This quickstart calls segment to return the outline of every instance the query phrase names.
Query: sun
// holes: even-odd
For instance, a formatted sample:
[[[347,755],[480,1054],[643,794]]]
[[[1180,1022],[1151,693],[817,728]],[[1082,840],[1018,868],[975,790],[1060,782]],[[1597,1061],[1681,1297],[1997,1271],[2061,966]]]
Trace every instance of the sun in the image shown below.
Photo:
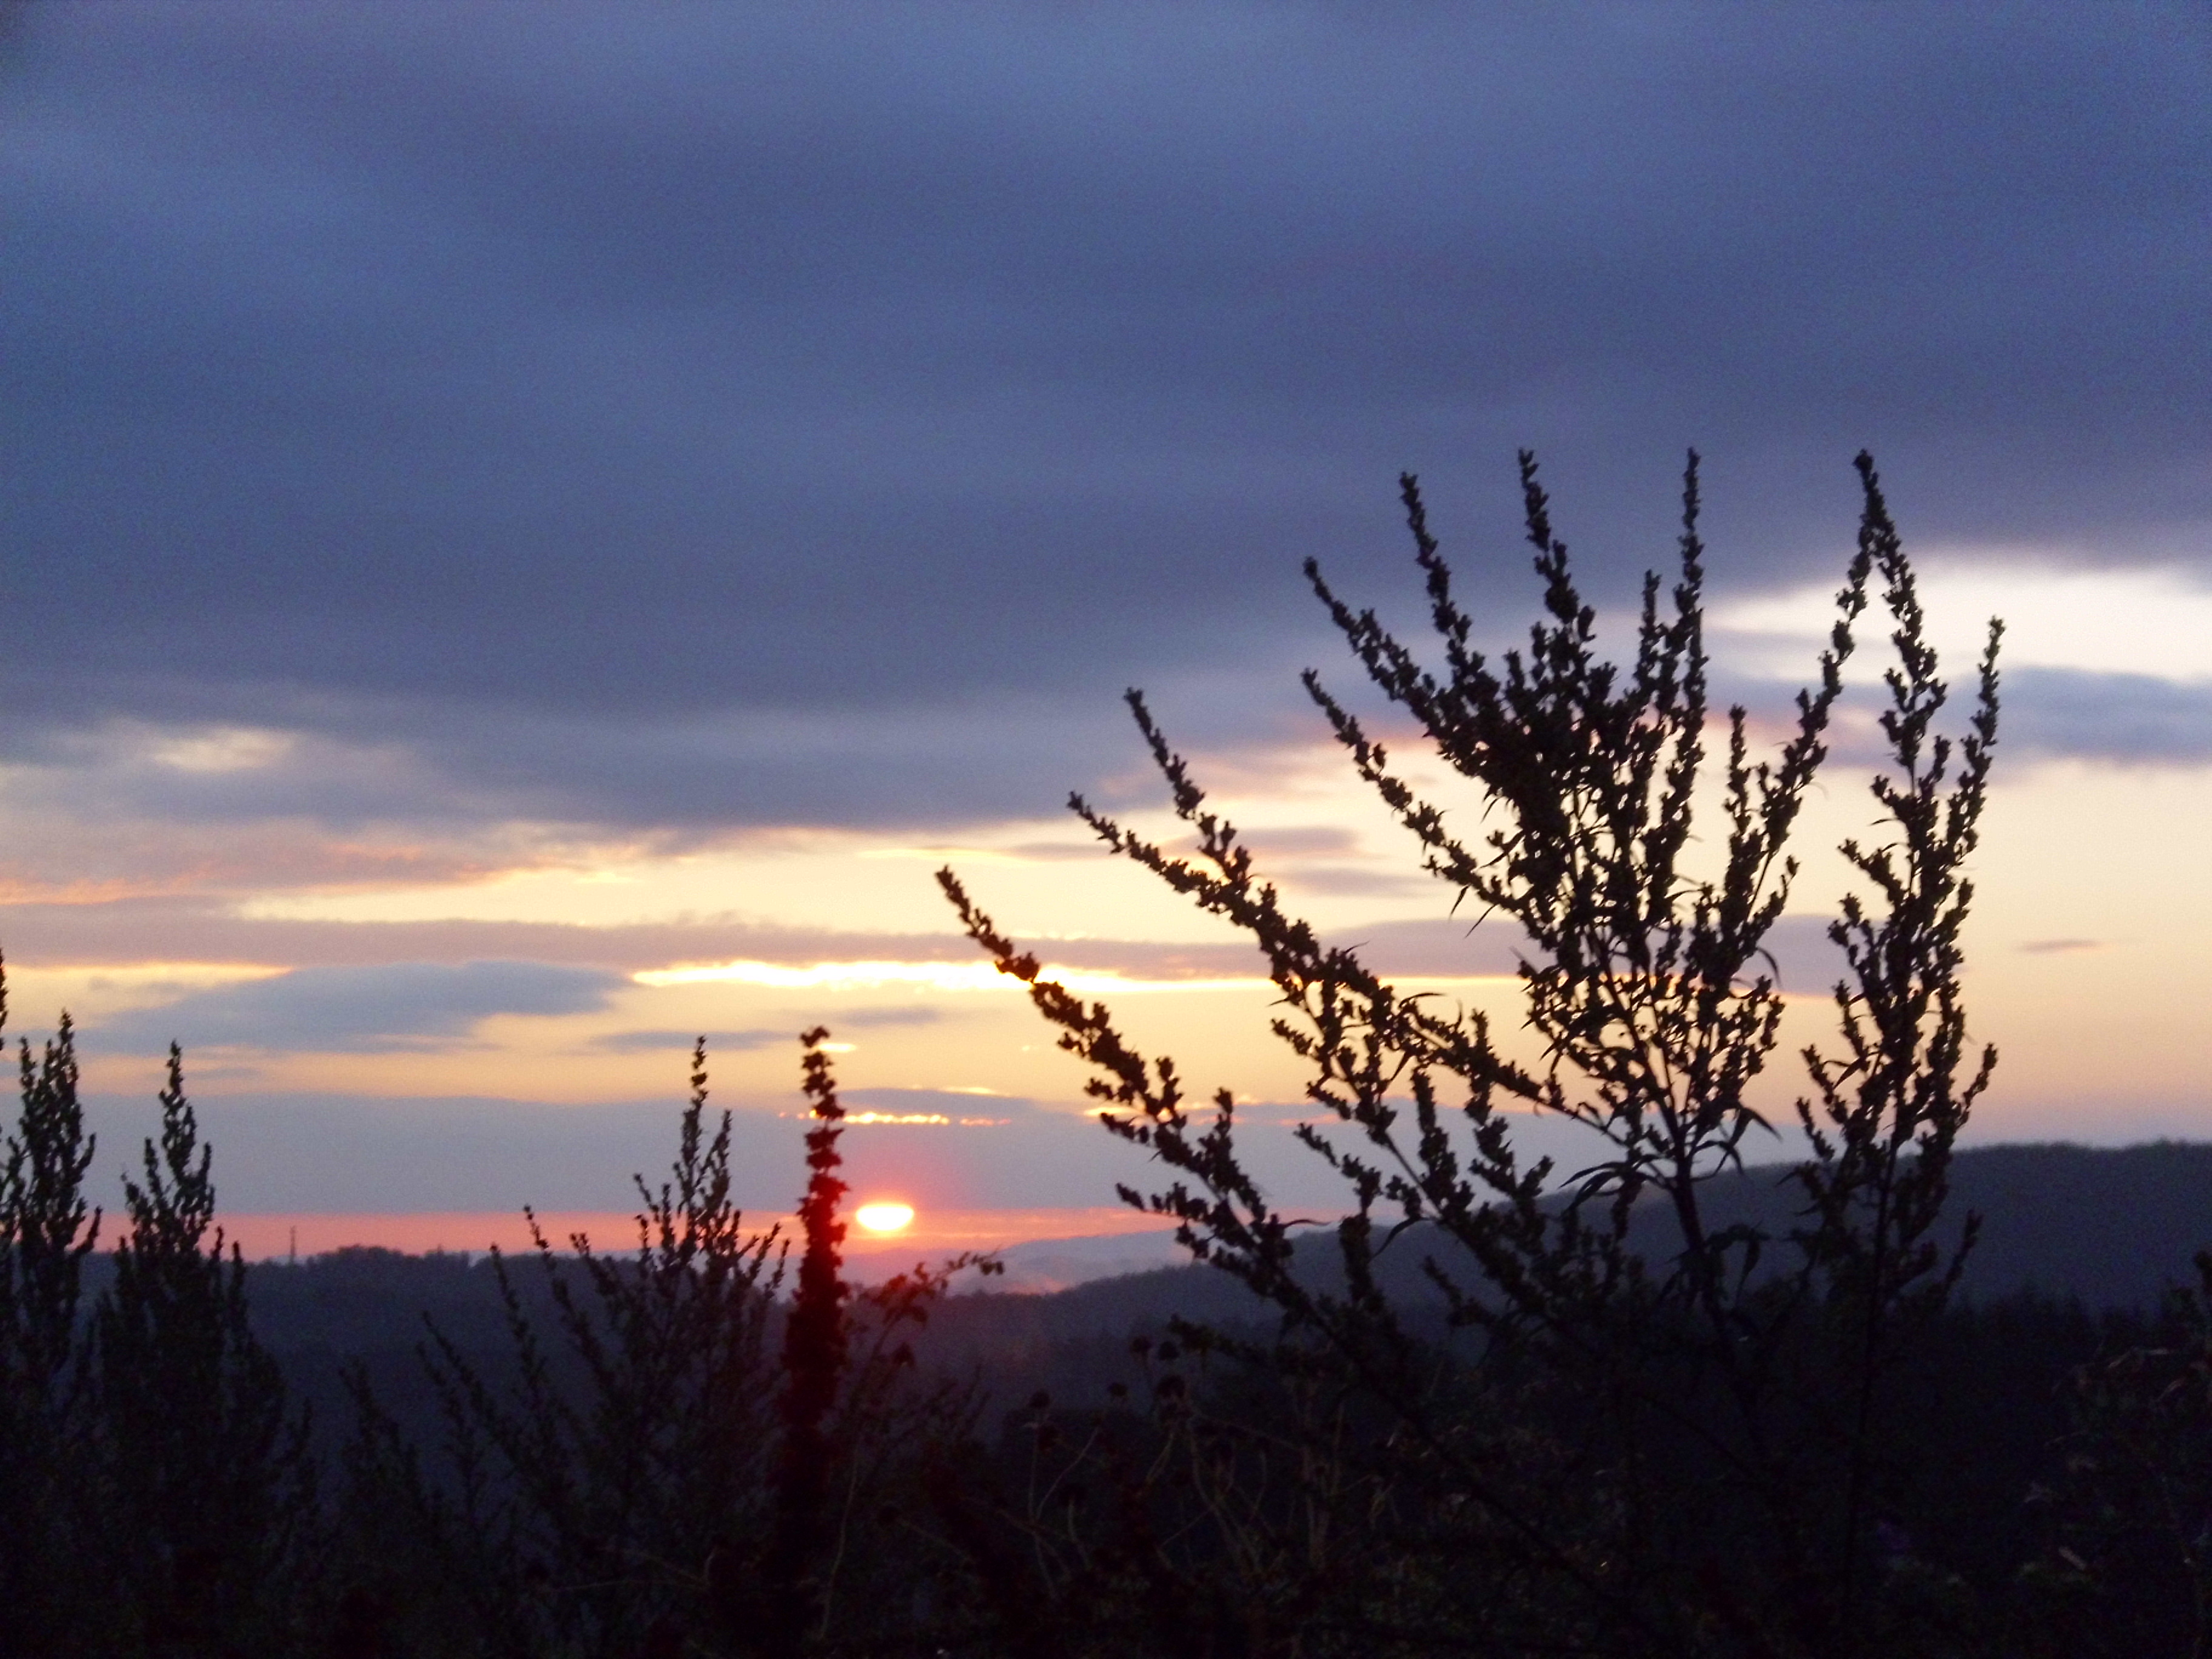
[[[863,1230],[871,1233],[890,1234],[902,1231],[913,1223],[915,1212],[912,1206],[898,1201],[878,1201],[861,1206],[855,1212],[855,1220]]]

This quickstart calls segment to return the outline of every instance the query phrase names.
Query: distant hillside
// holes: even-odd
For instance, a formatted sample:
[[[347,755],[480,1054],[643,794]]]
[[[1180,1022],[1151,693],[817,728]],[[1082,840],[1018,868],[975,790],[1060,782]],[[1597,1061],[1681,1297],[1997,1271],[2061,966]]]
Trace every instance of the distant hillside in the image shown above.
[[[2193,1280],[2195,1252],[2212,1246],[2212,1143],[2167,1142],[2117,1149],[2056,1144],[2008,1145],[1963,1150],[1954,1159],[1948,1227],[1953,1239],[1968,1212],[1981,1216],[1980,1238],[1962,1279],[1962,1295],[1985,1303],[2030,1291],[2100,1309],[2150,1305],[2174,1284]],[[1024,1333],[1077,1334],[1160,1320],[1173,1313],[1206,1319],[1263,1316],[1237,1285],[1213,1268],[1183,1265],[1089,1283],[1052,1295],[1022,1297],[1027,1306],[997,1316]],[[1788,1166],[1770,1164],[1715,1180],[1708,1192],[1709,1213],[1720,1222],[1753,1221],[1775,1232],[1787,1232],[1802,1200],[1787,1181]],[[1432,1296],[1419,1267],[1423,1243],[1417,1234],[1400,1241],[1385,1279],[1405,1295]],[[1635,1237],[1644,1255],[1656,1259],[1680,1247],[1669,1215],[1654,1205],[1639,1219]],[[1075,1255],[1064,1243],[1024,1247],[1066,1261]],[[1317,1271],[1326,1271],[1326,1237],[1310,1242]]]
[[[1952,1225],[1969,1209],[1983,1216],[1983,1235],[1963,1282],[1967,1298],[1989,1304],[2027,1290],[2104,1310],[2150,1304],[2171,1285],[2191,1279],[2194,1252],[2212,1244],[2212,1144],[2165,1142],[2112,1151],[2056,1144],[1974,1148],[1956,1158]],[[337,1434],[349,1418],[338,1373],[348,1359],[360,1359],[402,1420],[434,1429],[434,1408],[413,1358],[424,1313],[495,1371],[506,1355],[489,1265],[458,1256],[410,1257],[383,1250],[346,1250],[294,1265],[265,1262],[249,1269],[254,1322],[302,1394],[314,1401],[321,1434]],[[1105,1380],[1130,1376],[1129,1335],[1160,1329],[1173,1315],[1255,1329],[1271,1322],[1270,1312],[1217,1268],[1184,1264],[1101,1278],[1050,1293],[966,1292],[938,1309],[920,1346],[927,1359],[957,1368],[980,1367],[1008,1399],[1042,1387],[1063,1398],[1093,1398]],[[1795,1201],[1777,1165],[1716,1181],[1711,1193],[1714,1215],[1787,1229]],[[1113,1265],[1165,1243],[1156,1237],[1139,1240],[1047,1241],[1016,1250],[1018,1283],[1024,1256],[1065,1273]],[[1395,1249],[1385,1277],[1406,1296],[1432,1297],[1419,1272],[1422,1240],[1408,1236]],[[1639,1232],[1647,1255],[1673,1249],[1670,1225],[1655,1206]],[[548,1313],[536,1267],[525,1261],[519,1278],[526,1302]],[[1331,1243],[1322,1236],[1306,1245],[1316,1273],[1328,1272]]]
[[[1954,1163],[1948,1223],[1953,1238],[1969,1211],[1981,1217],[1981,1235],[1961,1280],[1964,1295],[1983,1302],[2030,1290],[2102,1309],[2154,1303],[2169,1285],[2194,1279],[2194,1253],[2212,1245],[2212,1143],[2161,1142],[2117,1150],[2065,1144],[2022,1144],[1981,1147],[1959,1152]],[[1771,1165],[1713,1184],[1713,1213],[1726,1219],[1756,1220],[1773,1231],[1785,1231],[1802,1202],[1782,1167]],[[1678,1237],[1655,1211],[1644,1249],[1654,1256],[1676,1246]]]

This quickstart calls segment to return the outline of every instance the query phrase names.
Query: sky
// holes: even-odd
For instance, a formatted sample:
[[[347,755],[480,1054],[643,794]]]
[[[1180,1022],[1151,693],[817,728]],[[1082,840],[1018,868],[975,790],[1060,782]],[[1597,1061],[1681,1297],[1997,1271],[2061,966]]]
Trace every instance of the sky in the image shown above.
[[[931,872],[950,861],[1002,925],[1109,998],[1140,1038],[1249,1103],[1258,1165],[1296,1203],[1332,1199],[1287,1135],[1304,1109],[1250,949],[1097,849],[1062,806],[1071,788],[1163,831],[1164,799],[1119,698],[1139,685],[1294,902],[1382,967],[1516,1023],[1510,943],[1468,931],[1334,751],[1296,674],[1354,675],[1297,573],[1314,556],[1342,592],[1413,625],[1419,598],[1395,481],[1413,470],[1490,645],[1517,637],[1538,596],[1518,535],[1515,450],[1534,448],[1590,595],[1617,623],[1644,568],[1669,558],[1684,451],[1703,452],[1717,670],[1769,735],[1804,674],[1856,528],[1855,452],[1875,453],[1950,664],[1963,670],[1988,616],[2008,619],[2005,726],[1970,939],[1972,1022],[2003,1055],[1976,1139],[2212,1137],[2212,16],[2200,5],[955,4],[16,3],[0,14],[0,933],[17,1035],[77,1019],[105,1172],[131,1159],[173,1037],[216,1148],[218,1193],[245,1237],[474,1245],[522,1206],[605,1222],[669,1156],[693,1036],[709,1036],[715,1102],[736,1110],[744,1202],[787,1211],[799,1187],[796,1032],[827,1024],[858,1125],[847,1137],[859,1195],[910,1201],[936,1242],[1100,1233],[1144,1159],[1081,1116],[1081,1071],[954,930]],[[1799,1022],[1818,1018],[1836,839],[1868,830],[1863,750],[1845,743],[1814,805],[1783,962]]]

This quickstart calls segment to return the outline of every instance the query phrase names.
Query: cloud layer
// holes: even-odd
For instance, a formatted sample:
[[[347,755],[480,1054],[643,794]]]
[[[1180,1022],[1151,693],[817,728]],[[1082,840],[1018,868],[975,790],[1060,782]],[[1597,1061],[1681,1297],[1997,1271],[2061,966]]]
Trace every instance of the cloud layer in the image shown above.
[[[1825,574],[1849,538],[1852,450],[1882,453],[1908,529],[1931,539],[2063,539],[2103,560],[2212,521],[2205,465],[2209,55],[2192,8],[1804,7],[1728,16],[1632,5],[1523,18],[1493,10],[1192,6],[796,14],[763,6],[324,5],[38,8],[0,84],[7,210],[0,409],[11,454],[0,579],[46,602],[0,670],[16,719],[74,731],[111,719],[246,723],[342,744],[354,792],[384,782],[404,809],[600,820],[938,821],[1048,801],[1073,777],[1039,762],[1127,680],[1266,665],[1315,628],[1293,573],[1312,551],[1358,585],[1401,557],[1390,481],[1421,469],[1479,597],[1519,580],[1510,452],[1527,441],[1552,453],[1565,526],[1605,587],[1664,552],[1680,448],[1707,447],[1717,566],[1758,586]],[[341,811],[346,793],[304,757],[203,790],[244,810]]]
[[[452,964],[401,963],[350,967],[305,967],[251,981],[198,992],[159,1007],[131,1011],[103,1021],[88,1033],[106,1048],[126,1051],[161,1048],[175,1041],[192,1048],[241,1046],[269,1050],[369,1053],[448,1047],[465,1040],[479,1022],[496,1015],[562,1016],[598,1011],[623,981],[613,973],[538,962],[495,961]]]

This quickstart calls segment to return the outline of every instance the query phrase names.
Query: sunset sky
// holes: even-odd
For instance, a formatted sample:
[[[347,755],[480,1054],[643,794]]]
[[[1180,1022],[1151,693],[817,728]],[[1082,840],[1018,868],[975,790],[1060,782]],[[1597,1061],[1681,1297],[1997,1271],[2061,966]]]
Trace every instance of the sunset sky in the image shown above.
[[[1060,806],[1071,787],[1164,831],[1164,798],[1118,697],[1138,684],[1297,905],[1391,971],[1515,1019],[1511,940],[1465,929],[1335,754],[1295,676],[1354,677],[1297,574],[1310,554],[1348,597],[1419,625],[1395,476],[1411,469],[1494,645],[1519,636],[1537,597],[1518,532],[1514,449],[1535,447],[1590,592],[1616,623],[1645,566],[1669,557],[1683,450],[1703,451],[1718,674],[1771,732],[1811,660],[1856,526],[1855,451],[1874,451],[1954,668],[1993,612],[2009,621],[2004,727],[1972,943],[1972,1019],[2003,1056],[1977,1139],[2212,1137],[2212,15],[2199,5],[809,4],[30,3],[0,15],[0,923],[15,1035],[79,1019],[105,1179],[135,1155],[170,1038],[184,1042],[225,1209],[276,1237],[480,1245],[496,1212],[610,1212],[668,1156],[693,1036],[709,1035],[716,1103],[737,1108],[746,1203],[786,1210],[799,1188],[796,1032],[834,1029],[859,1195],[915,1205],[918,1237],[947,1242],[1101,1232],[1142,1158],[1081,1118],[1079,1068],[952,928],[931,872],[950,861],[1001,924],[1093,987],[1201,1085],[1234,1088],[1279,1191],[1327,1203],[1285,1129],[1304,1110],[1253,952],[1095,848]],[[1863,744],[1848,735],[1808,823],[1808,867],[1779,956],[1812,1035],[1828,969],[1817,932],[1842,877],[1826,847],[1869,826]]]

